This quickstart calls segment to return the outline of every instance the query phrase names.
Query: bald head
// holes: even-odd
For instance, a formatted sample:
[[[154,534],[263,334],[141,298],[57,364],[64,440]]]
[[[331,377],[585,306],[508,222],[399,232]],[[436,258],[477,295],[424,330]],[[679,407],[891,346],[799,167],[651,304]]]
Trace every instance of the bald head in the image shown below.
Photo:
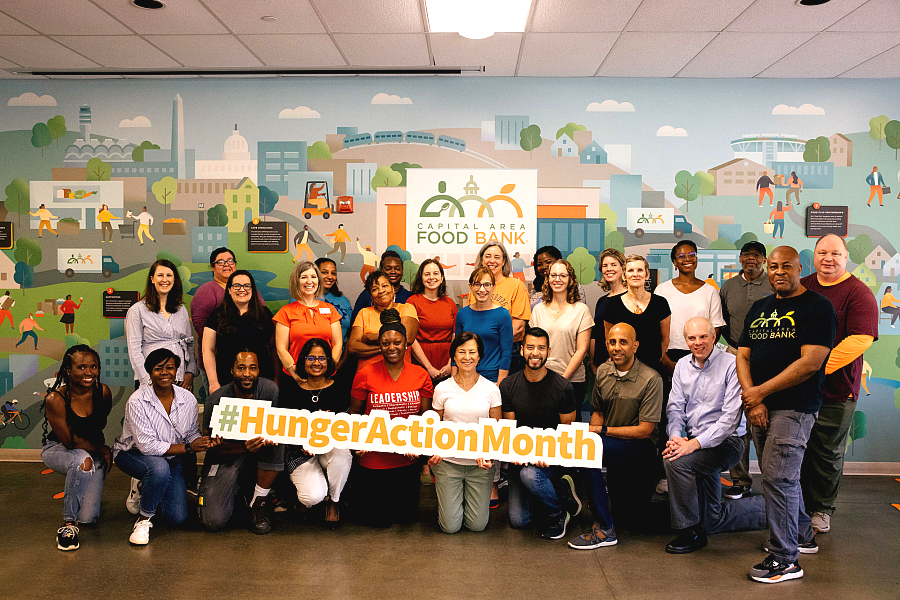
[[[803,289],[800,283],[802,268],[799,255],[795,249],[789,246],[779,246],[770,253],[767,262],[768,275],[769,281],[777,296],[783,298],[801,294]]]
[[[633,343],[636,339],[636,331],[632,326],[626,323],[620,323],[613,326],[610,330],[607,339],[614,337],[625,337]]]
[[[847,245],[844,239],[834,234],[829,234],[819,238],[815,246],[813,261],[819,280],[825,283],[833,283],[842,277],[846,271],[846,266],[848,255]]]
[[[628,371],[634,363],[634,355],[640,343],[636,340],[636,331],[632,326],[626,323],[620,323],[611,327],[607,335],[607,350],[618,371]]]
[[[715,326],[709,320],[703,317],[695,317],[688,320],[685,324],[683,330],[684,338],[689,349],[698,363],[702,365],[703,361],[711,354],[714,347],[716,336]]]

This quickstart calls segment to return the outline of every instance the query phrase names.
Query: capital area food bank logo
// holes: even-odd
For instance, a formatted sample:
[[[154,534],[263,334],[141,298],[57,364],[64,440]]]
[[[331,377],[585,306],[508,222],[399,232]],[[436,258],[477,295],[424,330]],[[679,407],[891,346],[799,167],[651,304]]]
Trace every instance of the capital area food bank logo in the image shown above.
[[[767,318],[763,311],[759,317],[752,321],[749,334],[750,338],[759,340],[781,338],[796,338],[796,323],[792,316],[795,311],[791,310],[780,316],[777,309],[774,309]]]
[[[439,181],[438,186],[438,194],[430,197],[422,205],[419,214],[420,218],[441,218],[445,210],[448,217],[455,217],[457,212],[461,218],[467,217],[462,203],[473,201],[480,204],[477,214],[477,218],[482,218],[486,211],[489,218],[494,218],[493,202],[506,202],[515,208],[518,219],[523,217],[523,212],[521,207],[515,199],[509,196],[515,189],[516,185],[512,183],[505,184],[500,188],[500,193],[489,197],[485,199],[477,193],[480,188],[474,180],[474,175],[470,175],[468,183],[463,187],[465,194],[457,198],[446,194],[447,186],[446,181]],[[443,202],[438,209],[430,208],[439,202]]]

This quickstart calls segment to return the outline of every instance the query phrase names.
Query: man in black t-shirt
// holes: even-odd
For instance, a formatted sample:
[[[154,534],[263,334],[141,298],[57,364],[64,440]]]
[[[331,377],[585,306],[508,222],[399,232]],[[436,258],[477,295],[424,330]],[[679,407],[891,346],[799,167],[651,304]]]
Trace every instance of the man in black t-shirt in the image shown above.
[[[503,418],[517,421],[518,426],[555,429],[557,425],[572,423],[576,417],[576,403],[572,385],[565,378],[545,367],[550,353],[549,335],[541,328],[528,328],[525,333],[521,351],[527,368],[505,378],[499,385],[502,401]],[[570,515],[563,502],[574,502],[573,516],[580,511],[581,505],[569,483],[569,489],[556,482],[561,468],[542,462],[530,464],[509,464],[509,517],[512,528],[528,527],[533,521],[535,510],[534,503],[546,515],[547,525],[542,536],[548,539],[564,538]]]
[[[818,551],[809,516],[805,513],[800,486],[800,470],[805,449],[822,400],[825,363],[834,342],[837,324],[835,312],[830,300],[801,286],[801,265],[796,249],[781,245],[769,255],[767,263],[768,278],[776,294],[756,301],[747,315],[738,348],[737,373],[742,389],[742,400],[753,428],[754,440],[759,451],[769,535],[766,545],[769,556],[749,570],[748,578],[766,583],[776,583],[804,576],[798,561],[799,553],[814,553]]]

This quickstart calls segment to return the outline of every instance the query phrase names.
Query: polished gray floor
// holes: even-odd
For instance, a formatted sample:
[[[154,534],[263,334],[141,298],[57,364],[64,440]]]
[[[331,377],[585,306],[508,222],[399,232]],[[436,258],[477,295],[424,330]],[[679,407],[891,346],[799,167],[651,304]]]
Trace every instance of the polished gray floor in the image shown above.
[[[765,534],[758,532],[711,536],[708,548],[687,556],[667,555],[663,549],[671,534],[650,535],[621,531],[619,545],[592,551],[571,551],[563,541],[544,541],[533,531],[513,531],[507,526],[505,506],[493,511],[488,531],[447,535],[438,531],[433,487],[423,488],[420,523],[381,531],[347,523],[339,531],[327,531],[319,524],[306,524],[289,514],[277,515],[277,530],[261,538],[239,528],[216,534],[200,532],[194,523],[177,529],[160,522],[153,528],[149,547],[131,547],[127,540],[134,518],[123,507],[129,480],[115,469],[107,481],[100,524],[81,527],[81,549],[66,553],[56,550],[55,535],[61,516],[61,501],[51,498],[63,489],[64,478],[57,474],[41,475],[42,463],[0,463],[0,597],[21,600],[55,598],[175,599],[186,598],[636,598],[686,599],[779,598],[829,600],[900,598],[900,511],[890,503],[900,503],[900,483],[891,477],[846,477],[832,532],[818,535],[820,554],[801,557],[805,578],[772,586],[747,581],[745,571],[765,556],[758,548]],[[571,524],[574,534],[589,523],[584,515]]]

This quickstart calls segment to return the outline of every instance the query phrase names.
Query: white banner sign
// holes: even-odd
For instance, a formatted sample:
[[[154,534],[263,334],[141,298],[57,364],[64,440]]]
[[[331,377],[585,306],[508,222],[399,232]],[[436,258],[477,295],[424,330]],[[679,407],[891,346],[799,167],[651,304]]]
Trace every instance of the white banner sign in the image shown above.
[[[406,418],[393,418],[385,411],[374,411],[369,415],[361,415],[275,408],[267,401],[222,398],[214,408],[211,420],[212,435],[238,440],[247,440],[260,436],[282,444],[302,445],[310,453],[321,454],[336,448],[425,455],[439,455],[445,458],[484,458],[522,463],[545,462],[552,465],[600,468],[602,459],[602,443],[598,434],[590,433],[586,423],[574,423],[551,429],[520,427],[512,420],[481,419],[478,424],[442,421],[435,411]]]

